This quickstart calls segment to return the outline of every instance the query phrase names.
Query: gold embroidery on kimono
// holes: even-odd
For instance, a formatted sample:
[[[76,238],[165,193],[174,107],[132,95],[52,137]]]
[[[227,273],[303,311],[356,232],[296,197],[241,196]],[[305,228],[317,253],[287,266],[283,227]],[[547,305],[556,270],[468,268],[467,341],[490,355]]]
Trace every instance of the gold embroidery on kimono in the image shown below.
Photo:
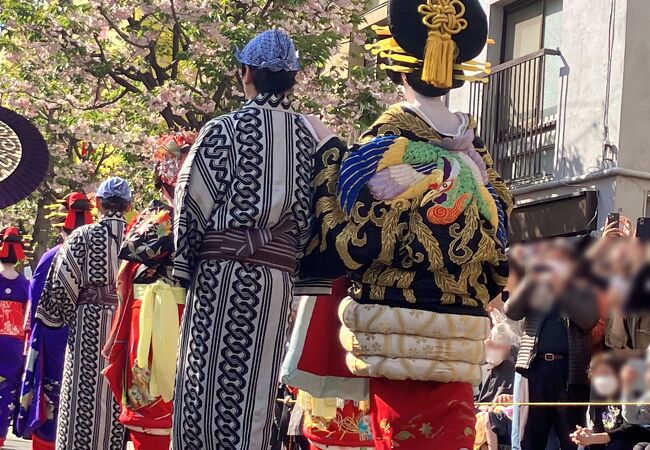
[[[512,206],[512,199],[503,182],[491,166],[492,161],[484,145],[474,134],[476,121],[470,118],[458,137],[450,138],[441,135],[407,106],[399,104],[386,111],[362,137],[359,144],[348,148],[339,141],[326,142],[321,150],[322,167],[315,176],[316,212],[321,230],[308,249],[308,256],[323,264],[332,253],[356,281],[352,294],[354,298],[378,302],[387,300],[426,309],[441,305],[482,309],[504,284],[507,274],[505,251],[505,218]]]

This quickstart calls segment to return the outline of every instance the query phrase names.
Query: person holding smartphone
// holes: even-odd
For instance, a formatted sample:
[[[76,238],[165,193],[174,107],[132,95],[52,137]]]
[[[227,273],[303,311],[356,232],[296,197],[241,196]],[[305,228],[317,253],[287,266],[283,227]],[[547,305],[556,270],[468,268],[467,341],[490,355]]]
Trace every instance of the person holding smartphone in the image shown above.
[[[591,356],[591,330],[598,321],[598,310],[596,296],[591,287],[583,280],[575,276],[576,262],[574,250],[567,241],[559,240],[548,244],[528,268],[522,288],[517,290],[505,304],[505,313],[512,320],[525,320],[524,331],[515,369],[528,381],[530,402],[554,402],[589,401],[589,382],[587,374]],[[570,438],[570,433],[575,430],[576,425],[584,425],[585,411],[581,408],[530,408],[521,442],[521,450],[542,450],[546,448],[549,434],[553,429],[559,438],[561,449],[574,449],[578,446]]]

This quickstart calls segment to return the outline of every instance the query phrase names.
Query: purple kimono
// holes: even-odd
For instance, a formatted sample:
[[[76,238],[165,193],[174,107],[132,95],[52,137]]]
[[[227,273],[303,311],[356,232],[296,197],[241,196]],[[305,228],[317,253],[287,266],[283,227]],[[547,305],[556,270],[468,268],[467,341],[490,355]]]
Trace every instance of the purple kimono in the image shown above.
[[[63,370],[63,364],[68,332],[68,327],[57,329],[47,328],[39,321],[34,320],[35,312],[50,268],[61,246],[59,245],[45,252],[34,273],[29,290],[31,305],[31,322],[33,326],[30,337],[28,353],[25,371],[20,392],[20,406],[17,418],[15,422],[15,431],[17,435],[27,438],[31,436],[50,443],[55,443],[60,390]]]
[[[20,275],[15,279],[9,279],[0,274],[0,444],[6,438],[9,426],[15,411],[24,361],[23,353],[24,349],[26,318],[29,299],[28,295],[29,283],[25,277]]]

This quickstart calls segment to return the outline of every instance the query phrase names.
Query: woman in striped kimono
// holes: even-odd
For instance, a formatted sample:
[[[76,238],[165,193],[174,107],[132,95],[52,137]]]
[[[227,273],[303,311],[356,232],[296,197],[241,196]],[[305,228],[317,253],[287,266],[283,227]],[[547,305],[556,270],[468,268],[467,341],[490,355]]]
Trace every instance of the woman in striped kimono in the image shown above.
[[[125,228],[124,213],[130,208],[131,194],[128,185],[124,180],[114,177],[101,184],[96,193],[98,208],[101,216],[98,223],[76,229],[66,241],[58,254],[50,272],[36,314],[45,326],[56,328],[68,325],[69,329],[60,399],[60,409],[57,427],[56,450],[122,450],[125,443],[125,428],[118,422],[119,407],[113,398],[107,381],[100,373],[107,365],[100,352],[109,334],[117,303],[115,286],[118,269],[118,254],[123,242]]]
[[[59,401],[65,351],[68,334],[68,328],[51,329],[33,319],[51,267],[62,245],[58,244],[43,255],[34,271],[29,288],[29,295],[31,306],[30,321],[33,325],[29,338],[29,345],[20,393],[20,407],[14,425],[15,434],[27,439],[31,436],[33,450],[55,450],[56,426],[59,408]],[[75,229],[92,223],[91,204],[85,193],[75,192],[66,196],[58,214],[66,218],[61,225],[61,239],[64,240]]]
[[[243,66],[242,76],[248,103],[240,110],[213,120],[203,128],[180,174],[175,199],[175,234],[177,241],[174,275],[189,282],[189,291],[182,325],[173,417],[172,446],[176,450],[222,449],[237,450],[266,450],[270,441],[274,400],[283,353],[296,261],[310,236],[311,182],[315,141],[304,117],[293,110],[286,95],[294,85],[299,65],[294,45],[287,35],[278,31],[267,31],[250,42],[237,56]]]

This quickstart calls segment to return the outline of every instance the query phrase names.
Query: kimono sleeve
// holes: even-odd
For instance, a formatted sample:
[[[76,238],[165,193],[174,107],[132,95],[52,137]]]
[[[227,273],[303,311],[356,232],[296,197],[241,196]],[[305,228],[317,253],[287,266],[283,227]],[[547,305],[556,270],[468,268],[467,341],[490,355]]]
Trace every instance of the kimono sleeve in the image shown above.
[[[30,314],[30,323],[34,325],[36,311],[42,294],[44,290],[47,277],[58,252],[58,249],[53,249],[44,255],[39,262],[34,272],[29,286]]]
[[[179,280],[189,281],[196,267],[198,255],[204,236],[210,225],[215,209],[225,201],[228,184],[228,175],[227,162],[232,150],[232,127],[228,118],[219,118],[210,122],[203,128],[186,161],[179,175],[175,194],[174,235],[175,242],[174,275]]]
[[[339,205],[337,194],[337,187],[341,162],[348,150],[348,146],[335,136],[321,143],[317,151],[315,165],[315,174],[313,183],[314,197],[313,205],[315,218],[312,231],[312,236],[306,250],[306,254],[300,262],[300,287],[305,288],[303,292],[310,292],[306,289],[311,284],[323,286],[323,279],[335,280],[345,274],[345,266],[336,249],[336,238],[348,223],[347,217]],[[313,280],[309,282],[301,280]]]
[[[84,236],[79,229],[72,233],[63,245],[49,271],[36,313],[36,318],[41,320],[47,326],[53,328],[60,328],[74,321],[80,291],[83,283],[82,273],[86,268],[86,257],[87,253]]]
[[[506,222],[514,206],[514,200],[505,183],[498,172],[494,168],[494,163],[483,140],[477,136],[474,142],[474,146],[476,150],[482,158],[486,165],[489,180],[490,184],[496,193],[505,212]]]
[[[509,273],[509,266],[505,252],[508,243],[507,234],[509,218],[514,206],[514,199],[506,184],[499,174],[494,168],[494,163],[483,140],[477,136],[474,141],[474,147],[485,163],[488,176],[489,184],[488,189],[497,203],[497,207],[499,212],[499,228],[501,231],[497,234],[501,237],[500,241],[500,259],[496,264],[490,263],[484,263],[484,272],[492,274],[488,278],[486,285],[490,298],[493,299],[502,291],[506,284]]]

